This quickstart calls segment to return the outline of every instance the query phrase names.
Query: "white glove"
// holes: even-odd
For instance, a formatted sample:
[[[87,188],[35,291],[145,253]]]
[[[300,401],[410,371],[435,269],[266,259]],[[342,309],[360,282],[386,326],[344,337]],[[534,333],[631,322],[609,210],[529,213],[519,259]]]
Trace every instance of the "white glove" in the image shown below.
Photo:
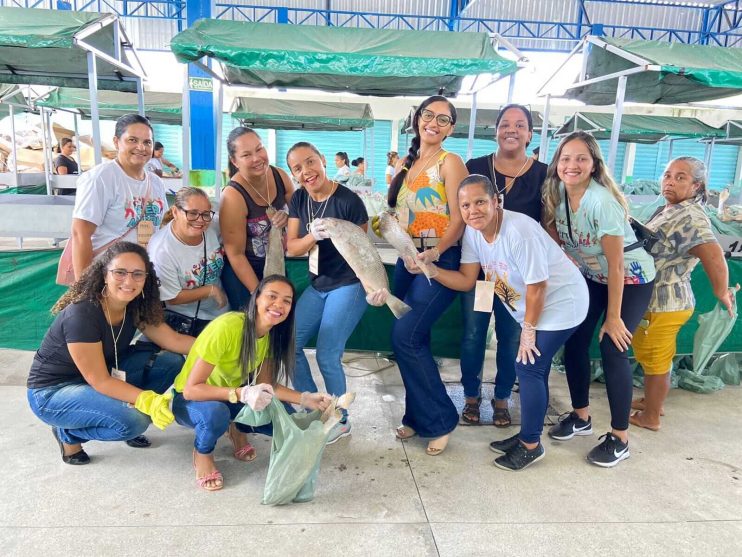
[[[332,400],[332,397],[326,393],[316,393],[302,392],[300,403],[301,408],[309,410],[318,410],[323,411],[328,407]]]
[[[243,404],[247,404],[252,409],[256,411],[260,411],[266,408],[270,403],[274,395],[274,392],[272,386],[268,384],[258,384],[258,385],[242,387],[240,393],[240,400]]]
[[[385,288],[380,289],[375,291],[369,292],[366,296],[366,300],[369,305],[375,306],[379,307],[384,305],[389,295],[389,291]]]
[[[315,239],[315,240],[319,241],[330,238],[330,234],[321,220],[318,219],[311,222],[310,226],[309,231]]]
[[[209,296],[214,299],[218,307],[222,308],[226,306],[228,302],[225,292],[220,288],[212,284]]]

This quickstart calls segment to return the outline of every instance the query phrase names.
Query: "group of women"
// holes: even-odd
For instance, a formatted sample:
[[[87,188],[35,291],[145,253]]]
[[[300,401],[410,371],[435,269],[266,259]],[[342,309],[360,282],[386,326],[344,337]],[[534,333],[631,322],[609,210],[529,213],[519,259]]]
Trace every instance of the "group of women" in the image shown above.
[[[387,291],[368,291],[334,247],[322,218],[346,219],[365,229],[369,218],[358,195],[327,175],[325,158],[311,143],[297,142],[285,156],[292,177],[272,164],[257,132],[240,126],[229,134],[230,183],[221,196],[218,222],[209,198],[199,188],[182,188],[169,209],[160,177],[144,170],[154,147],[151,125],[139,115],[126,115],[116,125],[117,158],[84,174],[79,181],[71,238],[76,282],[54,307],[57,316],[35,356],[28,383],[30,408],[51,427],[65,463],[86,464],[90,459],[81,445],[90,440],[124,440],[136,448],[150,445],[142,434],[150,422],[162,428],[175,421],[194,430],[193,464],[199,487],[220,490],[225,483],[212,458],[217,439],[226,432],[240,461],[256,458],[245,433],[260,431],[231,421],[245,403],[260,410],[273,398],[321,411],[347,389],[341,359],[346,343],[368,305],[383,305]],[[516,375],[520,385],[522,424],[519,434],[490,444],[500,468],[519,471],[545,456],[540,439],[548,401],[548,380],[552,356],[563,346],[572,407],[548,433],[558,441],[591,434],[589,344],[597,328],[611,414],[610,429],[588,455],[590,463],[609,468],[629,456],[628,423],[658,430],[678,331],[694,307],[689,275],[699,259],[710,277],[716,297],[731,311],[733,301],[723,256],[700,204],[705,195],[705,170],[698,160],[684,157],[671,161],[661,179],[666,204],[647,224],[660,238],[648,254],[630,226],[625,202],[590,135],[577,131],[562,140],[548,168],[525,153],[534,131],[529,110],[517,104],[502,108],[496,125],[497,152],[468,162],[443,148],[456,123],[456,109],[445,97],[434,96],[421,103],[413,117],[414,137],[406,156],[398,160],[389,176],[388,202],[418,249],[418,257],[397,260],[392,289],[412,310],[392,324],[391,340],[406,391],[405,412],[395,436],[404,441],[418,435],[428,440],[427,455],[443,453],[460,417],[440,377],[431,346],[431,328],[461,290],[464,316],[461,367],[466,403],[461,420],[478,424],[486,333],[493,312],[498,346],[494,407],[495,426],[510,426],[509,401]],[[298,299],[288,278],[263,275],[269,235],[271,228],[283,228],[287,255],[308,255],[310,284]],[[645,397],[633,402],[628,350],[631,344],[646,374]],[[326,392],[318,392],[303,348],[316,337],[317,359]],[[330,443],[351,433],[347,413],[330,435]],[[420,274],[420,263],[435,264],[439,270],[432,283]],[[144,336],[132,345],[137,328]]]

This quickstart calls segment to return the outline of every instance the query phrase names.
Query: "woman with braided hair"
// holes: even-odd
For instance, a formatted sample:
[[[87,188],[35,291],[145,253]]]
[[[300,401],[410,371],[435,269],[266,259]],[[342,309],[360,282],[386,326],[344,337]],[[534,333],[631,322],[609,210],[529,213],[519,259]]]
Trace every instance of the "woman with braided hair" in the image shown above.
[[[32,411],[44,422],[52,426],[53,435],[59,446],[63,462],[74,465],[88,464],[90,460],[81,444],[91,440],[109,441],[132,440],[144,432],[151,422],[163,430],[175,419],[169,409],[170,394],[163,394],[173,382],[183,363],[182,357],[171,353],[160,354],[153,365],[140,359],[130,343],[138,329],[164,349],[187,355],[193,342],[193,337],[178,334],[164,323],[155,272],[144,247],[128,242],[117,242],[83,271],[82,275],[51,309],[57,315],[35,355],[28,380],[28,400]]]

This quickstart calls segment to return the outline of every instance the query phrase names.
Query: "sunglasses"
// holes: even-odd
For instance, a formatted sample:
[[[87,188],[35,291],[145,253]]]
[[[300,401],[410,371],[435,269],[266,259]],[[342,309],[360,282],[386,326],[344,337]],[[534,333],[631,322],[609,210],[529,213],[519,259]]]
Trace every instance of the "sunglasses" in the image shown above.
[[[420,118],[425,122],[431,122],[434,118],[440,127],[445,127],[452,124],[453,120],[451,116],[440,114],[436,115],[434,112],[424,109],[423,109],[421,113]]]
[[[115,280],[120,281],[124,281],[129,273],[135,282],[143,282],[146,278],[148,274],[146,271],[138,270],[132,271],[128,271],[124,269],[117,268],[115,269],[109,269],[108,272],[112,274]]]

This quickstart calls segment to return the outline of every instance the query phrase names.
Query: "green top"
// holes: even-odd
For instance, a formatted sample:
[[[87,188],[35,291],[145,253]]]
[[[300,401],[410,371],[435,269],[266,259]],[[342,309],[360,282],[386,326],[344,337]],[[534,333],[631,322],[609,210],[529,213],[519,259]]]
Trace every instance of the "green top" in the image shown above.
[[[206,383],[214,386],[235,388],[242,385],[242,371],[239,362],[243,328],[245,317],[243,312],[228,312],[213,320],[196,339],[187,357],[185,364],[175,380],[175,388],[177,392],[183,392],[188,377],[194,365],[199,358],[215,366]],[[257,339],[256,346],[256,361],[249,366],[253,372],[260,366],[269,353],[269,334]]]
[[[184,63],[199,60],[205,56],[223,62],[226,80],[231,84],[264,87],[307,88],[382,96],[411,95],[430,95],[442,90],[448,95],[456,94],[465,76],[488,73],[506,76],[517,71],[517,64],[498,55],[486,33],[462,33],[292,25],[223,20],[203,19],[173,37],[170,47],[179,61]]]

